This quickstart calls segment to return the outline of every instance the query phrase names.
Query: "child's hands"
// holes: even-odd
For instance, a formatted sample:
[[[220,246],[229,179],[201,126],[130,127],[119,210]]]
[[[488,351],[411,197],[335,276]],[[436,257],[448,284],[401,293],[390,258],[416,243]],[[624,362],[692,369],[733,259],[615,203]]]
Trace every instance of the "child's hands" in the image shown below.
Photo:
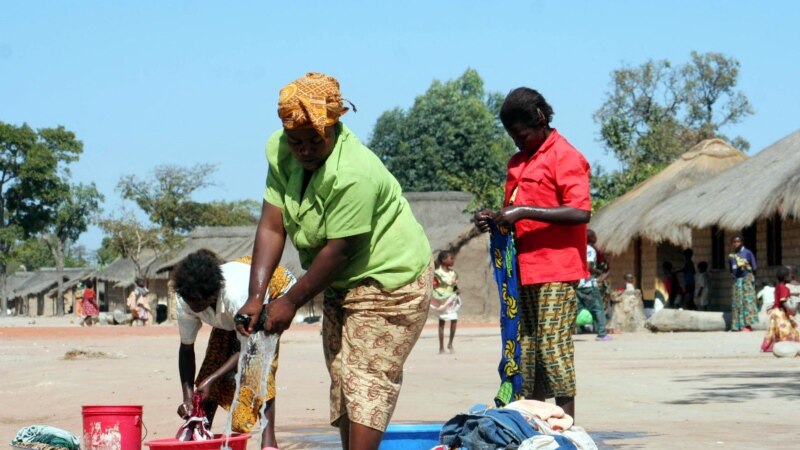
[[[201,393],[202,398],[204,399],[208,398],[213,381],[210,377],[197,384],[195,391]]]

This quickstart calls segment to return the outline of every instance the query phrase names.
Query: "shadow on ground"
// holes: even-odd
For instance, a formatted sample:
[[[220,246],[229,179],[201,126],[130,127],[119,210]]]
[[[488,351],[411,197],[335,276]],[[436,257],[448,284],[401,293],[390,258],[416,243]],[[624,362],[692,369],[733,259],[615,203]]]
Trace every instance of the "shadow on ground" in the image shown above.
[[[737,403],[765,395],[786,400],[800,400],[800,371],[747,371],[745,372],[723,373],[705,373],[699,376],[685,377],[678,377],[675,381],[680,383],[689,382],[698,382],[708,384],[709,380],[715,380],[714,385],[697,389],[686,399],[670,401],[664,403],[679,405],[690,405],[714,403]]]
[[[630,450],[643,449],[648,448],[643,444],[626,443],[625,440],[642,438],[652,436],[652,433],[634,432],[604,432],[591,432],[589,433],[599,450]]]

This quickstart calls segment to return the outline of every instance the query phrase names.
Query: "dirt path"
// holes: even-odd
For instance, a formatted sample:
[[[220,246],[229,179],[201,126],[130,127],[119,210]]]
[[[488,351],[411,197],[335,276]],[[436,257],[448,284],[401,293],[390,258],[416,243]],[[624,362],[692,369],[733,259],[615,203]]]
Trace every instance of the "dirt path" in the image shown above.
[[[782,359],[757,352],[763,333],[652,333],[620,334],[611,342],[595,342],[592,336],[576,336],[578,386],[577,421],[593,435],[602,448],[635,449],[701,449],[716,448],[767,449],[798,448],[800,401],[800,358]],[[143,404],[144,422],[149,430],[148,439],[172,436],[181,422],[175,414],[180,398],[177,364],[178,335],[176,326],[81,328],[65,319],[38,319],[34,326],[22,320],[0,319],[0,442],[8,442],[22,426],[45,423],[78,433],[82,432],[81,405],[104,404]],[[403,390],[394,417],[395,422],[442,422],[476,403],[490,403],[498,384],[499,329],[492,325],[459,325],[455,354],[439,355],[435,324],[427,326],[406,366]],[[296,324],[283,336],[278,384],[278,434],[282,449],[337,448],[336,430],[328,426],[328,378],[321,351],[319,325]],[[105,352],[114,358],[64,360],[65,353],[74,349]],[[209,329],[205,326],[197,347],[205,345]],[[224,421],[218,420],[213,429],[220,431]]]

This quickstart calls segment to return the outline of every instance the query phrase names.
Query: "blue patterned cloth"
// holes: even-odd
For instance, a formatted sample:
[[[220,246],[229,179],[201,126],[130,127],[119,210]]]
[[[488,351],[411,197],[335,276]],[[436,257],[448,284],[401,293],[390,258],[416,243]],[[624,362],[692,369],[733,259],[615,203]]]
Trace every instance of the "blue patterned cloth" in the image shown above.
[[[520,367],[521,353],[519,338],[519,325],[520,313],[518,305],[519,298],[518,291],[518,274],[517,257],[512,233],[508,230],[498,228],[495,224],[490,222],[491,233],[490,240],[490,251],[494,275],[498,288],[500,301],[501,329],[502,344],[501,359],[498,370],[500,375],[501,383],[498,393],[494,400],[498,408],[511,402],[522,398],[522,376]]]

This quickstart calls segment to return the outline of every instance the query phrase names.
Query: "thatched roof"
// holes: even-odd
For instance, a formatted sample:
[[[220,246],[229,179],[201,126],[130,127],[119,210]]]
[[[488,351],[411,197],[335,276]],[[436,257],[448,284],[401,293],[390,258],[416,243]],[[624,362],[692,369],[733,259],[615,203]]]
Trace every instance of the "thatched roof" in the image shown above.
[[[136,270],[132,259],[126,257],[117,259],[102,269],[97,271],[94,276],[99,281],[107,281],[121,287],[126,287],[134,284],[136,274]],[[143,272],[156,258],[156,251],[149,249],[145,249],[142,253],[140,259],[140,266]]]
[[[225,260],[232,260],[239,257],[251,255],[256,231],[256,226],[241,226],[239,227],[201,227],[192,231],[185,237],[181,247],[157,258],[145,269],[145,275],[149,278],[163,278],[167,276],[169,271],[180,261],[188,255],[200,249],[207,249],[215,253]],[[281,263],[294,272],[300,270],[299,261],[295,262],[291,258],[291,254],[297,259],[296,252],[285,252]]]
[[[654,238],[672,239],[672,229],[683,227],[703,228],[716,225],[729,230],[741,230],[760,218],[767,218],[778,214],[784,218],[789,217],[800,218],[800,129],[766,148],[748,160],[734,167],[688,189],[649,211],[645,218],[645,224],[656,223],[661,225],[652,232]]]
[[[678,193],[712,176],[736,165],[747,159],[746,155],[720,139],[709,139],[701,142],[682,155],[674,162],[627,193],[603,208],[592,218],[590,226],[597,234],[598,246],[608,253],[617,254],[624,252],[632,240],[640,236],[651,237],[659,234],[648,228],[662,228],[668,225],[664,222],[655,221],[646,226],[642,220],[651,209],[665,202]],[[691,231],[685,227],[681,227],[669,233],[669,239],[678,245],[685,246],[691,244]]]
[[[416,218],[422,225],[434,251],[446,248],[470,223],[470,215],[464,212],[471,198],[470,194],[459,192],[404,193]],[[251,256],[257,227],[204,227],[195,229],[187,235],[181,248],[161,256],[148,265],[145,274],[148,278],[164,278],[172,268],[187,255],[202,248],[213,251],[224,259],[230,260],[243,256]],[[288,239],[280,263],[298,276],[305,272],[300,268],[299,256]]]
[[[24,298],[31,295],[35,295],[47,293],[57,286],[58,280],[58,275],[56,269],[52,268],[42,268],[29,277],[15,289],[9,297],[13,298],[20,297]],[[84,279],[94,271],[90,268],[65,268],[63,271],[63,280],[65,283],[71,281]]]
[[[6,277],[6,283],[5,288],[6,298],[9,299],[14,298],[13,292],[30,278],[34,276],[36,272],[16,272]]]

